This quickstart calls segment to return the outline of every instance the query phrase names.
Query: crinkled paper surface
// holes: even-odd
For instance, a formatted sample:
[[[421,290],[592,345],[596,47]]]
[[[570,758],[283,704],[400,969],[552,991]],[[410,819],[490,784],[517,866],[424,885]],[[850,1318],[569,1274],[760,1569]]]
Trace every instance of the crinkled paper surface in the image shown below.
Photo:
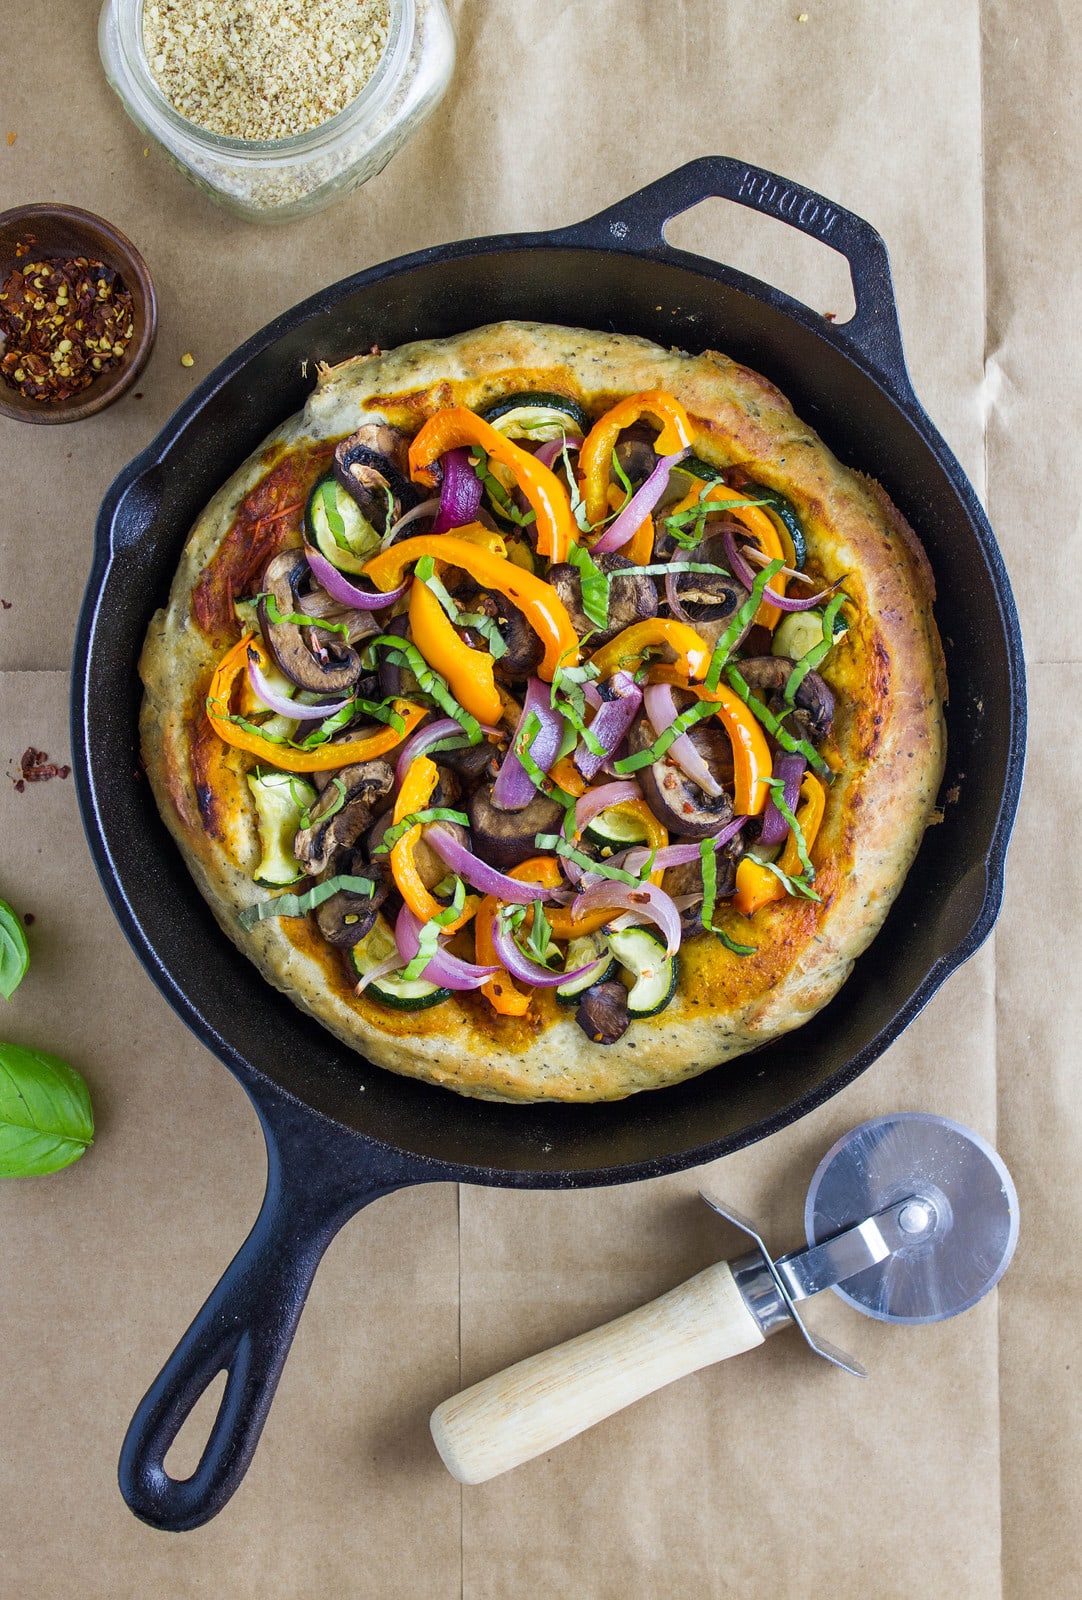
[[[57,429],[0,425],[0,896],[33,914],[31,974],[0,1014],[0,1037],[65,1055],[90,1081],[99,1129],[92,1152],[57,1177],[0,1183],[0,1596],[394,1599],[399,1600],[645,1600],[829,1596],[837,1600],[1067,1600],[1082,1590],[1077,1533],[1082,1455],[1077,1364],[1080,997],[1077,954],[1082,663],[1070,599],[1079,551],[1079,30],[1066,7],[1038,0],[1022,14],[1004,0],[907,0],[886,9],[850,0],[677,0],[665,9],[639,0],[459,0],[459,68],[444,106],[381,176],[330,211],[274,231],[230,220],[187,183],[122,115],[96,59],[94,8],[0,2],[6,71],[0,123],[1,204],[58,199],[104,214],[137,242],[152,268],[162,308],[158,347],[135,392],[92,421]],[[618,1189],[556,1194],[431,1186],[388,1196],[345,1229],[324,1260],[252,1470],[227,1511],[202,1531],[169,1538],[132,1519],[116,1492],[115,1459],[132,1410],[249,1228],[263,1187],[262,1139],[241,1089],[173,1015],[122,939],[93,871],[69,778],[15,789],[9,779],[28,744],[68,762],[67,667],[101,493],[204,374],[270,317],[332,280],[386,258],[459,237],[561,226],[593,213],[696,155],[727,152],[803,183],[869,219],[888,241],[913,384],[988,507],[1019,597],[1030,671],[1031,737],[1027,779],[998,931],[874,1068],[809,1118],[714,1167]],[[937,1111],[980,1129],[1004,1154],[1022,1198],[1022,1241],[999,1291],[960,1319],[919,1329],[861,1319],[831,1295],[808,1307],[809,1321],[871,1369],[862,1384],[813,1359],[795,1335],[687,1379],[503,1479],[463,1491],[444,1473],[427,1436],[433,1404],[503,1364],[622,1312],[740,1247],[696,1197],[702,1184],[757,1221],[780,1250],[798,1244],[806,1185],[823,1151],[856,1122],[893,1108]],[[670,241],[736,265],[841,318],[852,301],[841,258],[764,218],[712,201],[670,225]],[[192,1442],[182,1439],[173,1469],[194,1466]]]

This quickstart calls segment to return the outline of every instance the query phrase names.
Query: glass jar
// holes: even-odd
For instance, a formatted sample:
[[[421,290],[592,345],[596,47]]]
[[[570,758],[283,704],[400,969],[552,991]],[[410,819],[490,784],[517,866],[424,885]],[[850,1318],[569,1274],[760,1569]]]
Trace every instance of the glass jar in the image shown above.
[[[186,119],[166,98],[151,72],[144,46],[142,0],[105,0],[99,23],[99,47],[106,75],[135,124],[157,143],[194,184],[234,214],[253,221],[288,221],[318,209],[376,175],[441,101],[454,66],[454,35],[444,0],[390,0],[387,41],[374,71],[359,93],[340,113],[308,131],[274,140],[251,141],[215,134]]]

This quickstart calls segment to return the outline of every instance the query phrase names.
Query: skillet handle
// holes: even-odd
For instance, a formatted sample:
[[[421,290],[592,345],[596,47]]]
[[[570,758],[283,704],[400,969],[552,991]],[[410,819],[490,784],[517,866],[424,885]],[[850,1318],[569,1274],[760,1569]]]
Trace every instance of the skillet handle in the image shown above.
[[[257,1101],[268,1149],[268,1180],[263,1204],[250,1234],[137,1409],[121,1450],[118,1476],[122,1496],[134,1514],[155,1528],[181,1532],[204,1524],[225,1506],[243,1479],[258,1443],[314,1274],[326,1248],[342,1224],[369,1202],[424,1178],[393,1155],[371,1145],[369,1171],[358,1174],[357,1139],[313,1120],[274,1094]],[[228,1373],[224,1394],[201,1460],[191,1477],[180,1481],[166,1472],[165,1457],[199,1398],[223,1368]]]
[[[748,163],[721,155],[695,159],[566,232],[568,240],[679,261],[687,256],[666,243],[664,231],[666,223],[709,198],[724,198],[775,218],[816,239],[844,256],[849,265],[856,307],[854,317],[846,324],[821,323],[825,336],[860,357],[893,389],[912,394],[903,348],[886,245],[876,230],[860,217],[815,192]],[[768,287],[766,297],[782,302],[790,313],[797,302]]]

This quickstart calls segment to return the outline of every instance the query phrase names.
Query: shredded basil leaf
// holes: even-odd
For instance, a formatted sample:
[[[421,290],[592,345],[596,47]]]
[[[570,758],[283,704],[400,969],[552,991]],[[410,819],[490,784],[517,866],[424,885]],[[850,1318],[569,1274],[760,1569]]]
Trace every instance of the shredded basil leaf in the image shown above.
[[[717,928],[711,928],[710,930],[726,948],[736,955],[744,957],[756,953],[758,947],[739,943],[722,930]]]
[[[268,621],[275,626],[283,624],[315,628],[322,631],[348,636],[349,624],[343,622],[338,623],[299,612],[282,613],[273,594],[264,590],[254,598],[258,601],[264,602]]]
[[[717,859],[713,840],[708,838],[700,842],[701,869],[704,888],[703,902],[700,914],[701,922],[704,929],[711,931],[717,896]]]
[[[465,906],[466,890],[462,879],[456,877],[453,897],[451,903],[420,928],[418,953],[402,970],[400,975],[403,981],[412,981],[422,977],[429,962],[437,952],[440,930],[455,921],[461,914]]]
[[[527,941],[527,953],[535,957],[541,965],[547,965],[559,952],[553,944],[551,926],[544,911],[542,902],[538,900],[533,902],[533,916],[531,929]]]
[[[630,481],[618,458],[617,451],[614,446],[611,455],[611,463],[613,472],[624,491],[625,497],[621,510],[625,507],[633,496],[634,491]]]
[[[735,499],[723,503],[707,498],[716,483],[715,479],[712,483],[704,483],[695,505],[681,512],[676,512],[663,519],[663,526],[673,540],[684,548],[691,548],[701,542],[704,536],[706,522],[710,516],[721,515],[747,507],[765,505],[765,501],[761,499]],[[686,469],[686,462],[681,465]]]
[[[795,704],[795,698],[801,684],[810,671],[816,670],[837,641],[849,628],[844,622],[837,635],[834,630],[835,621],[842,606],[849,597],[842,592],[835,595],[828,604],[823,615],[823,636],[821,642],[816,645],[797,662],[786,683],[783,696],[784,702],[791,707]]]
[[[377,854],[388,853],[399,840],[416,825],[440,821],[454,822],[469,827],[469,818],[464,812],[438,807],[421,810],[410,814],[386,830],[380,843],[372,853]]]
[[[803,881],[809,884],[814,882],[816,876],[815,869],[810,858],[804,833],[794,813],[786,801],[784,795],[784,781],[771,778],[765,780],[773,792],[774,804],[788,825],[794,841],[803,871]]]
[[[480,445],[471,446],[470,463],[476,472],[493,507],[499,516],[519,527],[529,527],[536,519],[536,512],[532,509],[526,513],[521,512],[503,485],[488,469],[488,454]]]
[[[767,730],[786,751],[803,755],[808,764],[826,782],[833,783],[834,775],[830,768],[810,743],[789,733],[780,719],[774,716],[765,704],[754,695],[739,671],[737,665],[733,664],[727,670],[728,680],[738,695]]]
[[[607,629],[609,620],[610,576],[600,569],[585,546],[572,542],[568,552],[568,561],[579,570],[583,613],[597,628]]]
[[[337,506],[337,484],[332,480],[326,480],[322,486],[320,496],[330,531],[337,545],[345,551],[349,548],[345,538],[345,523]]]
[[[376,648],[383,648],[396,653],[396,664],[406,666],[412,671],[422,693],[428,696],[449,716],[463,727],[471,745],[479,743],[484,735],[480,724],[452,695],[446,680],[430,667],[414,644],[396,635],[382,634],[368,642],[365,658],[374,662]]]
[[[514,752],[536,788],[541,793],[554,800],[566,809],[574,807],[575,800],[542,770],[531,754],[532,745],[541,727],[540,719],[534,711],[524,719],[522,727],[514,743]]]
[[[608,863],[595,860],[559,835],[538,833],[535,837],[535,843],[540,849],[551,850],[574,863],[584,870],[604,878],[638,887],[643,879],[635,875]]]
[[[413,573],[434,595],[454,626],[461,628],[470,628],[482,634],[495,661],[507,653],[508,647],[494,619],[482,613],[462,611],[434,570],[435,564],[432,556],[424,556],[417,561]]]
[[[771,578],[775,576],[785,563],[776,559],[760,571],[754,580],[749,596],[734,615],[716,644],[705,680],[705,687],[712,692],[717,688],[721,673],[742,633],[753,620],[762,600],[764,591]]]
[[[822,899],[820,895],[808,885],[803,877],[789,877],[775,862],[765,861],[759,861],[760,865],[775,875],[783,885],[788,893],[794,896],[800,896],[818,902]]]
[[[692,704],[676,717],[671,725],[648,748],[614,762],[614,771],[622,775],[631,773],[660,760],[679,736],[702,720],[716,713],[718,705],[710,700]]]
[[[341,777],[335,776],[331,784],[337,792],[327,809],[320,811],[320,823],[328,821],[342,809],[345,803],[347,790],[345,782]],[[307,807],[298,801],[294,786],[297,780],[290,778],[290,792],[295,804],[300,805],[299,825],[302,830],[308,829],[312,824],[312,815],[317,806]]]
[[[245,908],[237,917],[241,925],[248,931],[259,921],[279,916],[300,917],[315,909],[341,890],[368,896],[373,894],[375,886],[370,878],[341,873],[301,894],[286,893]]]
[[[591,526],[585,508],[585,503],[580,491],[575,473],[570,461],[565,437],[564,445],[559,456],[565,470],[569,493],[571,513],[580,532],[591,532]]]

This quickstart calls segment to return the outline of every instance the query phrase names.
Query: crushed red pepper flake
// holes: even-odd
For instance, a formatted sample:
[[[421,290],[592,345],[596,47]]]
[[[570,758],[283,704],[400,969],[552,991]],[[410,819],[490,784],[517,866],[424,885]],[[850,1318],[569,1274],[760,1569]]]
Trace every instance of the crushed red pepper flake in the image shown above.
[[[0,609],[7,610],[11,609],[13,603],[0,597]]]
[[[15,787],[18,792],[23,792],[25,783],[46,781],[56,778],[65,779],[70,775],[71,769],[70,765],[60,765],[50,762],[47,752],[29,746],[20,758],[20,767],[21,777],[15,781]]]
[[[33,260],[13,269],[0,290],[0,338],[3,342],[0,376],[27,398],[49,404],[72,397],[120,362],[134,334],[133,298],[113,269],[86,256],[59,260]],[[16,249],[17,258],[29,253],[30,239],[25,250]]]

